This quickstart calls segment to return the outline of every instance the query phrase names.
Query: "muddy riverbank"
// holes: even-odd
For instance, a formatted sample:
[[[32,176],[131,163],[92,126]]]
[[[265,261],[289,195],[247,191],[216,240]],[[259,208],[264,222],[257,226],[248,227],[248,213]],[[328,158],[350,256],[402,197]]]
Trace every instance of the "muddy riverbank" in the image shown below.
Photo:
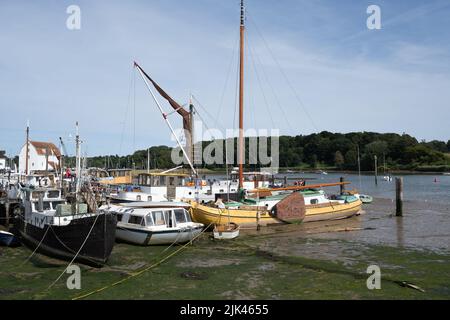
[[[161,264],[110,288],[111,283],[126,278],[175,252],[181,247],[143,247],[120,244],[116,245],[106,267],[97,269],[81,266],[81,290],[68,290],[66,284],[66,273],[51,289],[47,288],[64,270],[67,263],[37,255],[25,262],[31,252],[25,248],[0,248],[0,266],[1,299],[71,299],[100,288],[107,287],[87,299],[446,299],[450,298],[450,254],[449,209],[447,205],[410,201],[405,202],[405,215],[402,219],[392,216],[394,205],[390,199],[375,199],[374,203],[364,207],[365,213],[361,216],[339,221],[278,226],[242,232],[238,239],[228,242],[213,241],[207,232],[196,241]],[[378,265],[381,270],[381,290],[369,290],[365,282],[369,276],[366,272],[369,265]],[[420,288],[423,292],[405,284],[411,284]]]

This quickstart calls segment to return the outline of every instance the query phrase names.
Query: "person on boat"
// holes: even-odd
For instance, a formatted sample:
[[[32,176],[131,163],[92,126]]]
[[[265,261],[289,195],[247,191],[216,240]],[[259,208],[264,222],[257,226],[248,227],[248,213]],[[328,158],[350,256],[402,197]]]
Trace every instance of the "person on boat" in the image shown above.
[[[225,209],[225,205],[220,197],[218,197],[215,203],[216,206],[220,209]]]

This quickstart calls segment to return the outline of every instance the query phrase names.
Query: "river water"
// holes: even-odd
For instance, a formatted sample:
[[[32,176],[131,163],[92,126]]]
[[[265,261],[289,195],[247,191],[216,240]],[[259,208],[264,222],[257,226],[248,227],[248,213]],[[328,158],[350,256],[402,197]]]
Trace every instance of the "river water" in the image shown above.
[[[289,184],[293,184],[295,180],[306,179],[307,184],[314,184],[338,182],[340,177],[352,183],[346,186],[347,189],[357,189],[361,193],[374,196],[373,204],[363,205],[364,214],[358,217],[339,221],[311,223],[304,224],[299,230],[297,236],[301,237],[355,241],[360,243],[389,245],[397,247],[429,250],[450,253],[450,176],[438,174],[434,175],[396,175],[391,182],[384,181],[380,175],[376,185],[374,175],[363,175],[343,173],[316,174],[315,173],[296,173],[280,174],[275,177],[282,181],[286,175]],[[402,218],[395,217],[395,177],[403,177],[404,209],[404,214]],[[339,192],[339,187],[327,187],[326,192],[330,194]],[[331,232],[335,230],[346,229],[361,229],[361,231],[351,232]],[[223,176],[209,176],[208,179],[217,179],[224,178]],[[277,232],[268,228],[269,232]]]

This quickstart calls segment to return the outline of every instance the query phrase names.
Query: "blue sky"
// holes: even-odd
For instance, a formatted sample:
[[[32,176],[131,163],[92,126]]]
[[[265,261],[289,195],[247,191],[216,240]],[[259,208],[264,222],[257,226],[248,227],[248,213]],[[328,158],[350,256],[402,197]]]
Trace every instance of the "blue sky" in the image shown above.
[[[209,128],[233,128],[237,63],[236,48],[239,24],[239,0],[65,1],[0,1],[0,149],[6,149],[9,154],[16,154],[24,141],[26,121],[30,120],[32,139],[57,142],[61,135],[68,145],[69,153],[73,153],[74,124],[78,119],[87,155],[126,154],[135,149],[161,144],[174,145],[168,130],[138,75],[133,74],[132,63],[135,59],[166,91],[182,104],[187,103],[191,92],[208,111],[199,110]],[[283,135],[307,134],[324,130],[335,132],[366,131],[408,133],[420,139],[450,140],[450,0],[414,1],[410,0],[370,1],[294,0],[276,1],[247,0],[245,127],[257,128],[278,128]],[[66,28],[66,7],[76,3],[81,9],[81,30],[71,31]],[[368,30],[366,9],[371,3],[381,7],[382,30]],[[181,127],[181,121],[173,115],[169,120],[177,127]]]

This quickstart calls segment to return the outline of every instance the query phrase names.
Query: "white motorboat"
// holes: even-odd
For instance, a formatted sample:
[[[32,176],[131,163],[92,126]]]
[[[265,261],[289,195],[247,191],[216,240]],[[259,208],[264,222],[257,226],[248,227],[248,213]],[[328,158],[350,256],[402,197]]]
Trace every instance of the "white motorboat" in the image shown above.
[[[186,209],[189,205],[184,203],[176,203],[172,202],[162,203],[159,207],[157,202],[144,202],[140,203],[136,202],[126,206],[109,206],[106,210],[116,214],[118,221],[116,231],[116,238],[123,241],[140,245],[157,245],[179,243],[183,243],[191,241],[202,232],[204,225],[200,223],[192,222],[190,214]]]

